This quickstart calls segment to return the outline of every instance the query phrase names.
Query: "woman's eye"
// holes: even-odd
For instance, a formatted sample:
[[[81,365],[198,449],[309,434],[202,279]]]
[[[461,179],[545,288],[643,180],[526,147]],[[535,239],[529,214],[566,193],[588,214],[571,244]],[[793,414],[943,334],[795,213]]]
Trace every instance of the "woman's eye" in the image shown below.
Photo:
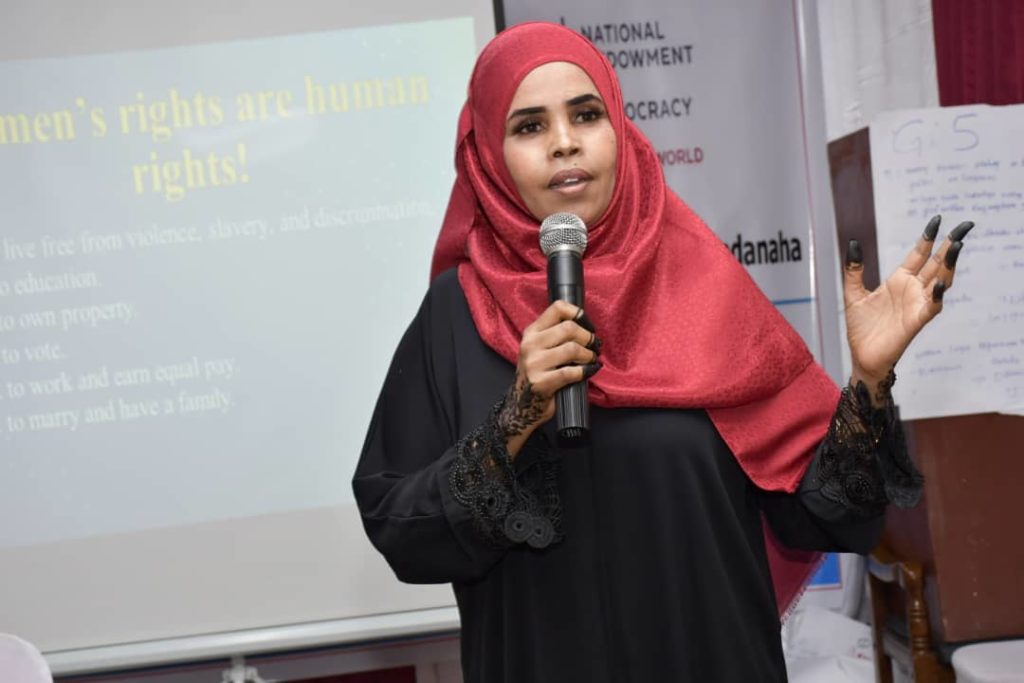
[[[597,109],[587,109],[580,111],[577,115],[578,119],[583,122],[591,122],[600,119],[604,114],[603,110]]]
[[[527,120],[520,124],[515,129],[515,134],[527,134],[539,132],[541,127],[539,121]]]

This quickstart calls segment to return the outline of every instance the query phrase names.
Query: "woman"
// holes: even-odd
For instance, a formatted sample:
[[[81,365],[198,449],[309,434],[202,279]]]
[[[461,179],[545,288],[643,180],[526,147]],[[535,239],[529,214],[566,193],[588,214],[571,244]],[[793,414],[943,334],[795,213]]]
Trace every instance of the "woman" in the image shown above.
[[[467,681],[785,681],[778,620],[808,577],[820,550],[868,551],[877,540],[886,503],[914,504],[921,480],[907,457],[889,391],[894,364],[913,336],[940,310],[968,224],[961,225],[930,259],[939,220],[935,219],[903,266],[872,294],[862,288],[859,248],[851,247],[845,277],[848,334],[854,373],[842,395],[726,248],[666,186],[652,146],[624,116],[620,91],[611,66],[589,42],[562,26],[538,23],[516,26],[495,38],[479,56],[459,124],[456,183],[435,252],[431,289],[394,356],[353,483],[367,533],[403,582],[453,582],[462,620],[463,671]],[[559,210],[578,214],[588,226],[586,313],[563,301],[547,306],[545,260],[536,243],[539,220]],[[591,445],[560,449],[553,436],[554,393],[564,385],[590,378]]]

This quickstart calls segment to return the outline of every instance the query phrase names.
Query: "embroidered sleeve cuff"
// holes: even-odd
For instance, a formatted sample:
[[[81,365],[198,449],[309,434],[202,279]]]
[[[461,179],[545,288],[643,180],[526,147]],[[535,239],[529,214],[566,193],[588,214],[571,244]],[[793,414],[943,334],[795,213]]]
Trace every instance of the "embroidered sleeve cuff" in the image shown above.
[[[456,501],[468,508],[482,536],[497,546],[507,547],[524,543],[534,548],[544,548],[561,539],[561,507],[557,489],[558,461],[543,454],[530,460],[532,464],[517,470],[506,447],[506,438],[498,423],[503,402],[499,402],[491,411],[483,424],[461,439],[456,446],[456,457],[449,475],[449,486]],[[524,450],[547,450],[541,434],[536,434],[528,440]]]
[[[822,497],[847,509],[856,517],[865,518],[881,515],[888,503],[903,507],[913,507],[918,501],[922,492],[923,478],[909,457],[897,407],[892,399],[891,388],[895,380],[895,373],[891,371],[879,389],[880,407],[873,406],[866,386],[860,381],[857,386],[844,388],[827,435],[820,448],[816,463],[801,487],[801,494],[818,491]]]

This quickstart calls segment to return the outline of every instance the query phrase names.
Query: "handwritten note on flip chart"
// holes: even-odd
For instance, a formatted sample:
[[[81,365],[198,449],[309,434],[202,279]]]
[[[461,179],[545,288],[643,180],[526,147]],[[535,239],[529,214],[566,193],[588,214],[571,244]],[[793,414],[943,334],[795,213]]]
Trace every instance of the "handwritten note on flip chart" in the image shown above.
[[[897,367],[898,380],[894,392],[905,420],[984,412],[1024,414],[1024,105],[1002,107],[972,106],[890,112],[878,116],[869,127],[880,264],[883,277],[901,265],[933,214],[943,216],[937,248],[950,230],[966,219],[977,224],[963,244],[952,289],[945,295],[943,312],[914,340]]]

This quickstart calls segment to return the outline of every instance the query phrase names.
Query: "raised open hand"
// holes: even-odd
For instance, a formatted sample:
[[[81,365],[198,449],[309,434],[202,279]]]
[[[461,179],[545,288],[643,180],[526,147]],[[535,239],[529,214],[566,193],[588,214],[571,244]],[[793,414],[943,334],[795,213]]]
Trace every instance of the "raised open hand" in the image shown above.
[[[889,373],[917,333],[941,311],[943,296],[952,286],[958,257],[963,245],[963,239],[975,224],[969,221],[962,223],[952,230],[936,252],[932,253],[941,218],[936,215],[927,225],[922,236],[903,262],[878,288],[869,292],[863,285],[863,259],[860,244],[851,239],[847,252],[844,279],[844,295],[847,336],[852,360],[854,381],[863,380],[870,387],[876,387]]]

